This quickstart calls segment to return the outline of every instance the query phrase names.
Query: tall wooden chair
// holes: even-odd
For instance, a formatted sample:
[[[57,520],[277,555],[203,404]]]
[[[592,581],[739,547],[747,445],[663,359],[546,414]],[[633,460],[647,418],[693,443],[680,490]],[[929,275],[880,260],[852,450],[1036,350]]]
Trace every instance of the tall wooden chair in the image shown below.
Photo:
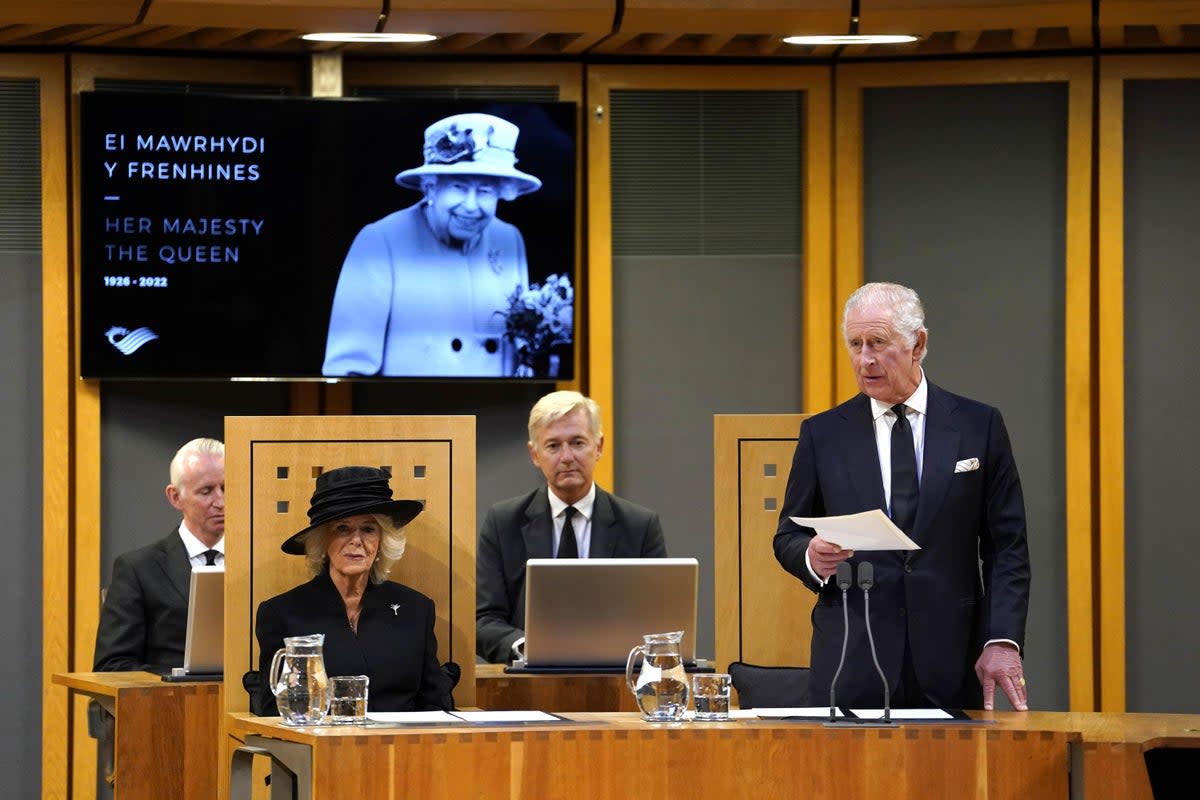
[[[775,561],[772,544],[801,422],[808,414],[750,414],[746,415],[714,415],[714,554],[715,656],[719,670],[736,661],[760,665],[805,667],[810,664],[811,612],[816,597]]]

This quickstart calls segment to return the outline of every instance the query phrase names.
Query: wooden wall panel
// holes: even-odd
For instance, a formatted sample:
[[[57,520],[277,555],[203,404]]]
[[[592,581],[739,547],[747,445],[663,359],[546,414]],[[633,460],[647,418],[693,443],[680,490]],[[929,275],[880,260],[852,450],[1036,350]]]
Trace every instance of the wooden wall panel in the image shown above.
[[[758,415],[719,415],[714,415],[714,487],[715,645],[717,669],[724,669],[734,659],[765,665],[808,666],[810,657],[811,611],[816,597],[799,580],[785,571],[775,559],[772,544],[800,425],[808,415],[796,414]]]

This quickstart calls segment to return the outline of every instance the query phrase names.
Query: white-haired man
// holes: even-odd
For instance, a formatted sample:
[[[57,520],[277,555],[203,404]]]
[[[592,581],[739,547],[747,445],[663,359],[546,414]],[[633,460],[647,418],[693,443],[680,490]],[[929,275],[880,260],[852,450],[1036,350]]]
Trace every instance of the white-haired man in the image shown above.
[[[843,594],[830,578],[841,561],[873,563],[872,614],[874,645],[865,636],[864,596],[855,590],[848,595],[849,647],[836,687],[838,705],[879,708],[885,699],[873,655],[888,679],[892,705],[902,707],[990,708],[998,685],[1016,709],[1025,710],[1027,703],[1020,648],[1024,645],[1030,574],[1023,495],[1007,431],[998,409],[949,392],[928,381],[922,366],[929,340],[920,299],[912,289],[892,283],[868,283],[851,295],[844,309],[843,334],[861,394],[803,422],[773,543],[777,561],[820,597],[813,611],[811,703],[825,702],[843,650]],[[880,508],[922,549],[859,554],[839,547],[790,518],[848,514]]]
[[[224,445],[218,440],[199,437],[181,446],[170,464],[170,483],[164,488],[168,502],[183,515],[178,527],[161,540],[118,557],[114,563],[113,574],[100,615],[94,658],[95,671],[149,670],[163,672],[183,665],[190,576],[193,566],[223,566],[224,504]]]
[[[477,576],[477,654],[493,664],[511,660],[524,639],[525,569],[528,558],[604,558],[665,557],[667,553],[658,514],[600,489],[593,480],[594,467],[603,454],[604,441],[598,404],[577,392],[557,390],[539,399],[529,415],[527,448],[532,462],[545,476],[546,486],[496,504],[488,512],[480,531],[476,556]]]

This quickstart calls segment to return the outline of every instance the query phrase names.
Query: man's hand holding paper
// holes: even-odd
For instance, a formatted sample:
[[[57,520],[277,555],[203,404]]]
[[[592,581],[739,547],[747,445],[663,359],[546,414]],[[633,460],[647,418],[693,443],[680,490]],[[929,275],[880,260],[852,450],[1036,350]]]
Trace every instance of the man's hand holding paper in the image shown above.
[[[844,550],[917,550],[921,548],[905,534],[878,508],[870,511],[847,515],[809,518],[792,516],[790,520],[799,525],[816,529],[819,538]],[[836,564],[849,556],[833,560],[833,568],[830,572],[836,570]],[[814,548],[809,547],[810,560],[814,558]],[[813,566],[816,573],[821,574],[814,560]]]
[[[815,575],[822,580],[827,579],[835,573],[838,565],[854,555],[854,550],[846,549],[833,542],[826,540],[819,534],[810,540],[807,553],[810,568]]]

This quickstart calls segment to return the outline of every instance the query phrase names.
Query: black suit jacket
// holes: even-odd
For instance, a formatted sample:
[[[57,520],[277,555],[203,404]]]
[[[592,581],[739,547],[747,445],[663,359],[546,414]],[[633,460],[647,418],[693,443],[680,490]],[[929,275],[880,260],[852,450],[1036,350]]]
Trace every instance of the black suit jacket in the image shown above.
[[[451,710],[450,685],[437,659],[437,642],[434,629],[436,615],[433,600],[414,589],[391,581],[369,584],[364,592],[357,634],[349,627],[344,602],[326,571],[306,583],[259,604],[255,628],[260,648],[260,667],[257,687],[251,687],[252,710],[259,715],[278,715],[278,710],[267,684],[273,654],[284,645],[283,637],[325,633],[323,656],[327,675],[368,675],[368,711]]]
[[[554,527],[548,497],[548,488],[544,486],[530,493],[503,501],[490,508],[479,534],[476,557],[477,577],[477,654],[489,662],[502,663],[511,660],[511,645],[524,635],[525,587],[526,561],[530,558],[549,558],[553,556]],[[662,529],[657,513],[615,496],[597,487],[591,523],[590,558],[663,557],[667,555]]]
[[[158,542],[119,556],[114,563],[112,578],[101,612],[96,641],[93,669],[97,671],[164,670],[183,665],[191,564],[177,528]]]
[[[985,641],[1008,638],[1023,648],[1030,577],[1023,496],[1006,429],[999,410],[929,385],[919,503],[911,538],[923,549],[916,551],[861,552],[851,559],[852,565],[867,559],[875,566],[875,585],[870,593],[871,621],[881,667],[894,690],[900,675],[907,636],[917,681],[933,706],[974,709],[981,705],[981,688],[972,668]],[[811,701],[824,703],[839,658],[843,634],[841,592],[831,580],[823,587],[813,580],[805,564],[805,552],[814,531],[791,522],[789,517],[849,514],[886,506],[869,399],[863,394],[802,424],[773,546],[778,563],[820,595],[813,611]],[[864,629],[862,592],[855,586],[849,593],[850,643],[837,688],[838,705],[881,707],[883,693]],[[978,458],[978,468],[956,472],[956,464]]]

